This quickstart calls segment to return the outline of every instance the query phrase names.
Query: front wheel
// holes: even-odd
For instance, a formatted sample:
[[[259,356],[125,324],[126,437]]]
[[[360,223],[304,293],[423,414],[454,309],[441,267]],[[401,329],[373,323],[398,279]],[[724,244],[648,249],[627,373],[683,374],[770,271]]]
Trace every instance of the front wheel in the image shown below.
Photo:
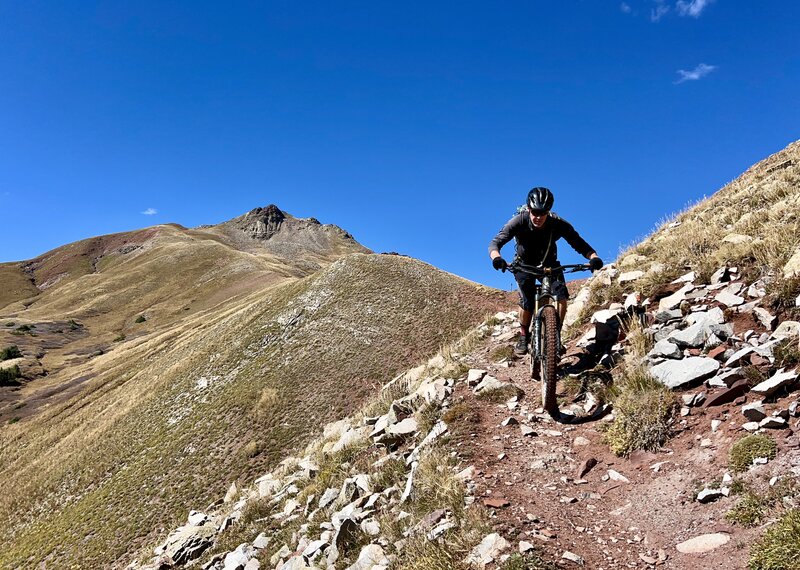
[[[540,368],[541,370],[540,362],[537,358],[533,347],[533,343],[532,341],[529,355],[530,361],[530,375],[533,380],[540,380]]]
[[[557,380],[556,371],[558,359],[558,319],[555,307],[549,305],[543,308],[541,316],[541,340],[542,348],[541,371],[542,405],[543,409],[552,415],[557,410],[556,393],[556,384]]]

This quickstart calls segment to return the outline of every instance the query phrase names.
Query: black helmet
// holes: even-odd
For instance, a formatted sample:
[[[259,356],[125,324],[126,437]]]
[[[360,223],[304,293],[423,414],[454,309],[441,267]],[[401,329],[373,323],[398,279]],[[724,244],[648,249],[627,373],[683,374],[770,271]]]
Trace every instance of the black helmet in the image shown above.
[[[532,210],[549,211],[552,207],[554,202],[554,197],[552,193],[548,188],[542,187],[535,187],[529,191],[527,198],[527,207]]]

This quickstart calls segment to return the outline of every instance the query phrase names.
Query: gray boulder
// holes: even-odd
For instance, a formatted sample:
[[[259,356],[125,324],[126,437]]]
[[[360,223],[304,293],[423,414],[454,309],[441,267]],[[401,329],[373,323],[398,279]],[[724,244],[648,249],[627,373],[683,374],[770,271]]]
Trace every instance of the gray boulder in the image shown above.
[[[705,357],[690,357],[682,360],[674,361],[666,361],[651,368],[649,373],[668,387],[674,389],[697,382],[714,375],[720,367],[720,363],[713,359]]]
[[[657,342],[652,350],[648,353],[648,357],[661,357],[673,359],[678,359],[682,358],[682,352],[678,345],[666,339],[664,339]]]

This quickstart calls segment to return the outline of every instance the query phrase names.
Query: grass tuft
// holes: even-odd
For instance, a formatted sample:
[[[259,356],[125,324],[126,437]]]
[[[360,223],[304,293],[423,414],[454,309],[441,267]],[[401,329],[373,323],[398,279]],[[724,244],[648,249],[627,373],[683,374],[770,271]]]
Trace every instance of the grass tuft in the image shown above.
[[[800,567],[800,510],[794,509],[786,513],[778,523],[768,529],[764,535],[752,547],[750,552],[749,569],[754,570],[783,570]]]
[[[502,403],[518,395],[518,388],[510,384],[505,386],[493,389],[484,390],[477,395],[478,399],[494,403]]]
[[[621,456],[628,456],[635,450],[656,451],[669,439],[671,421],[678,407],[674,394],[662,384],[655,379],[643,368],[637,366],[625,368],[615,387],[609,392],[615,412],[615,419],[602,436],[615,454]]]
[[[729,464],[732,470],[736,472],[740,472],[746,470],[752,463],[755,458],[760,457],[765,457],[772,460],[776,455],[777,449],[777,445],[773,439],[768,436],[759,434],[753,434],[745,437],[734,443],[730,451]]]
[[[490,356],[491,360],[498,362],[503,360],[507,360],[512,358],[513,354],[513,347],[506,345],[497,347],[493,350]]]
[[[754,527],[762,521],[764,514],[764,502],[759,496],[752,492],[746,492],[742,498],[725,514],[725,519],[734,524],[738,524],[744,527]]]

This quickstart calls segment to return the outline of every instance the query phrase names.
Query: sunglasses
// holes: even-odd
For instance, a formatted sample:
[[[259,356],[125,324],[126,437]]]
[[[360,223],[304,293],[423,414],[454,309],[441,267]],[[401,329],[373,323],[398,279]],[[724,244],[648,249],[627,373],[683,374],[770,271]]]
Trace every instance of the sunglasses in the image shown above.
[[[529,208],[528,210],[531,215],[539,217],[547,215],[548,211],[546,210],[537,210],[531,209]]]

